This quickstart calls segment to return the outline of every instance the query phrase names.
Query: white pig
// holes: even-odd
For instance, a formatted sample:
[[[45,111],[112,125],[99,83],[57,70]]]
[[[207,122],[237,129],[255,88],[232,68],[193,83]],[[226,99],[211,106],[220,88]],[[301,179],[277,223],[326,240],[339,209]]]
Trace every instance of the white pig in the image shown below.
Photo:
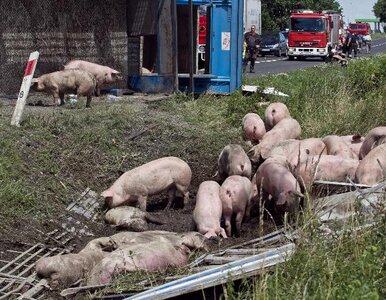
[[[266,108],[264,121],[265,125],[267,131],[271,130],[277,123],[283,119],[290,117],[290,114],[288,109],[286,105],[282,103],[278,102],[274,102],[276,103],[272,103]]]
[[[301,134],[301,128],[299,124],[295,119],[291,118],[286,118],[278,122],[272,130],[268,131],[264,136],[260,144],[254,146],[248,151],[248,155],[252,162],[259,163],[260,159],[264,159],[268,158],[270,152],[273,147],[278,143],[285,140],[292,139],[298,139]]]
[[[37,78],[33,78],[31,84],[31,88],[36,91],[42,91],[48,93],[52,95],[56,104],[60,105],[64,104],[64,94],[76,94],[82,96],[86,96],[87,100],[86,107],[90,107],[91,99],[96,87],[96,81],[93,75],[86,71],[82,70],[64,70],[51,73],[45,74]]]
[[[217,174],[217,179],[221,182],[227,177],[231,175],[239,175],[244,176],[250,178],[252,170],[251,162],[244,150],[240,145],[236,144],[230,144],[225,146],[221,152],[218,159],[218,169]]]
[[[158,194],[164,191],[168,190],[169,194],[169,201],[167,208],[169,208],[174,200],[176,190],[180,191],[184,196],[184,205],[188,204],[189,200],[189,194],[188,189],[190,185],[192,174],[191,170],[188,164],[182,160],[176,157],[166,157],[157,159],[126,172],[117,179],[110,188],[102,192],[101,196],[105,198],[105,202],[109,208],[124,205],[130,205],[138,203],[141,210],[146,211],[146,205],[148,196]]]
[[[266,132],[265,126],[263,121],[258,114],[254,113],[248,113],[243,117],[242,122],[242,126],[244,138],[246,141],[250,141],[253,143],[259,143],[259,142],[262,138]]]
[[[362,145],[360,151],[359,155],[359,159],[363,159],[373,148],[381,144],[386,143],[386,126],[379,126],[381,127],[376,127],[372,129],[368,132]]]
[[[372,149],[360,162],[356,170],[355,177],[357,182],[363,184],[369,185],[373,185],[386,178],[386,143],[378,146]]]
[[[225,230],[228,236],[232,236],[232,232],[231,221],[233,215],[235,215],[235,225],[236,227],[234,231],[235,235],[239,237],[241,230],[241,226],[247,207],[249,207],[251,199],[251,182],[248,178],[238,175],[232,175],[225,179],[223,183],[220,188],[220,197],[222,204],[222,208],[225,225]]]
[[[96,79],[96,95],[99,96],[100,94],[100,89],[102,85],[117,82],[123,79],[123,78],[120,72],[109,67],[86,61],[80,60],[72,60],[65,65],[63,69],[79,69],[87,71],[94,75]]]
[[[349,145],[343,138],[337,135],[327,135],[329,136],[325,136],[322,140],[326,146],[327,150],[327,155],[335,155],[343,158],[352,159],[356,158],[356,156],[351,149]]]
[[[195,208],[193,212],[193,219],[197,227],[198,232],[199,232],[208,238],[220,236],[227,239],[227,236],[224,229],[220,226],[220,222],[222,214],[222,205],[220,197],[220,185],[215,181],[205,181],[200,184],[197,192],[196,199],[196,203]]]
[[[273,157],[266,160],[260,165],[256,172],[256,185],[255,189],[258,197],[253,200],[257,200],[261,191],[271,195],[275,207],[282,213],[287,212],[292,214],[297,211],[300,201],[298,199],[304,197],[301,191],[299,183],[286,166],[286,162],[279,157]]]

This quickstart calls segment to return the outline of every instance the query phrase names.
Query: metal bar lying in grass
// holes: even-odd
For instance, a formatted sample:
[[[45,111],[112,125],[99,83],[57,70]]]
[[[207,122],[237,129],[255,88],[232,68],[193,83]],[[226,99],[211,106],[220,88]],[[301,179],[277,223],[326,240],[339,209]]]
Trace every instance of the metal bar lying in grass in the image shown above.
[[[201,272],[195,274],[178,280],[173,281],[152,289],[140,293],[125,299],[126,300],[137,300],[144,299],[148,300],[155,299],[159,300],[186,294],[192,292],[225,283],[229,280],[236,280],[243,277],[255,275],[260,270],[286,261],[295,251],[295,243],[290,243],[274,249],[230,263]]]

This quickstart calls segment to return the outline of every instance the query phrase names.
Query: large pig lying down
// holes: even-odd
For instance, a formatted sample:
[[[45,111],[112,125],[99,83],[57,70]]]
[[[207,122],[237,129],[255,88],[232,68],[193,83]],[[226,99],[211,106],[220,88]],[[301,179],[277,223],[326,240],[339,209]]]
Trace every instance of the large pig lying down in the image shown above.
[[[152,215],[137,208],[129,206],[122,206],[111,209],[105,213],[104,220],[109,224],[117,226],[117,228],[132,231],[143,231],[148,230],[148,225],[147,221],[156,224],[164,224],[162,222]]]
[[[290,139],[279,142],[273,146],[270,150],[266,155],[267,158],[272,157],[280,156],[286,159],[291,167],[295,167],[300,162],[304,161],[310,156],[327,154],[326,147],[321,138],[309,138],[301,140]]]
[[[218,161],[218,170],[216,174],[217,180],[221,182],[227,177],[233,175],[237,175],[244,176],[250,178],[252,170],[251,162],[244,150],[240,145],[236,144],[229,144],[224,147],[219,156]]]
[[[84,70],[92,74],[96,79],[96,90],[95,92],[98,97],[100,94],[100,89],[102,85],[117,82],[123,79],[123,78],[120,72],[109,67],[86,61],[80,60],[74,60],[67,63],[64,67],[65,70],[72,69],[79,69]]]
[[[227,238],[225,231],[220,225],[220,221],[222,216],[222,205],[220,197],[220,185],[215,181],[205,181],[200,184],[197,192],[196,199],[196,204],[193,213],[193,219],[199,232],[208,238],[220,236]]]
[[[225,225],[225,231],[228,236],[232,236],[232,231],[234,231],[235,236],[239,236],[241,232],[241,226],[245,213],[249,216],[249,212],[246,211],[250,208],[251,193],[252,187],[251,182],[248,178],[238,175],[232,175],[227,178],[223,183],[220,188],[220,197],[222,204],[222,208]],[[232,230],[232,226],[231,224],[232,216],[235,216],[235,228]]]
[[[248,155],[252,162],[259,163],[261,159],[265,160],[264,159],[268,158],[270,152],[273,147],[278,143],[285,140],[292,139],[298,139],[301,134],[301,128],[299,124],[295,119],[291,118],[285,118],[280,121],[269,131],[264,135],[262,140],[261,140],[260,144],[254,146],[248,151]]]
[[[115,276],[119,275],[132,271],[151,271],[164,270],[170,266],[182,266],[186,265],[191,251],[195,249],[207,251],[206,238],[197,232],[177,233],[162,231],[149,231],[145,232],[122,232],[109,237],[103,237],[89,242],[84,249],[77,254],[73,254],[59,255],[51,257],[45,257],[38,260],[35,266],[38,276],[50,279],[51,286],[57,284],[68,286],[82,279],[82,285],[107,284],[111,282]]]
[[[105,198],[105,202],[108,207],[112,208],[123,205],[134,205],[138,203],[141,210],[146,211],[147,197],[153,195],[158,194],[167,190],[169,194],[169,202],[167,206],[169,209],[175,198],[176,189],[184,195],[184,205],[188,204],[189,200],[189,194],[188,189],[190,185],[192,174],[191,170],[188,164],[182,160],[176,157],[164,157],[150,162],[126,172],[117,179],[110,188],[100,194]]]
[[[66,70],[45,74],[37,78],[33,78],[31,84],[31,88],[36,91],[45,92],[52,95],[56,104],[60,105],[64,104],[64,94],[76,94],[79,96],[86,96],[87,100],[86,107],[90,107],[91,100],[96,87],[96,81],[94,76],[88,72],[83,70]]]
[[[381,127],[376,127],[370,130],[367,134],[360,149],[359,155],[359,159],[363,159],[373,148],[379,145],[386,143],[386,126],[379,126]]]
[[[357,182],[363,184],[369,185],[373,185],[377,183],[386,178],[386,143],[375,147],[369,152],[367,154],[360,162],[356,170],[355,177]]]
[[[315,156],[311,157],[297,166],[294,172],[298,178],[299,182],[305,185],[305,188],[310,188],[314,180],[321,180],[341,182],[346,182],[348,176],[350,179],[354,179],[355,173],[359,163],[359,160],[355,159],[348,159],[333,155],[323,155],[319,156]]]

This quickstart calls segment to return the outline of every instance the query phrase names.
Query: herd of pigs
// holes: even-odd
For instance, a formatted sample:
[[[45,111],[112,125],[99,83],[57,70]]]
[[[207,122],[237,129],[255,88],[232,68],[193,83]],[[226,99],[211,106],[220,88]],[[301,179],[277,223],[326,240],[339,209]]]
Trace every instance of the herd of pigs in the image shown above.
[[[271,103],[267,108],[263,119],[256,113],[247,113],[241,122],[246,145],[230,144],[225,146],[218,157],[218,169],[214,179],[203,182],[199,185],[194,204],[193,217],[196,231],[181,234],[165,231],[147,231],[146,221],[156,222],[146,211],[148,197],[167,191],[169,200],[166,210],[177,200],[176,192],[182,193],[184,205],[189,204],[189,191],[192,175],[191,169],[186,162],[176,157],[165,157],[154,160],[126,172],[101,194],[108,209],[105,215],[105,222],[127,229],[109,237],[104,237],[90,241],[79,253],[40,258],[36,264],[37,275],[50,279],[52,284],[68,286],[81,281],[83,285],[109,284],[117,275],[140,270],[148,272],[186,265],[192,250],[207,250],[207,240],[231,237],[241,235],[241,224],[263,209],[261,203],[269,204],[267,209],[274,209],[276,214],[286,214],[293,215],[301,207],[305,192],[309,190],[315,180],[346,182],[348,178],[357,183],[367,185],[373,185],[385,178],[386,164],[386,126],[380,126],[372,129],[363,137],[357,134],[346,136],[329,135],[322,138],[301,139],[301,126],[292,116],[284,103]],[[252,174],[253,165],[257,171]],[[244,150],[248,144],[249,152]]]
[[[45,92],[53,96],[54,102],[58,105],[62,105],[66,102],[64,98],[65,94],[74,94],[87,97],[86,107],[90,107],[92,96],[95,95],[99,96],[101,87],[106,84],[111,84],[122,80],[123,78],[120,72],[109,67],[82,60],[72,60],[65,65],[63,70],[45,74],[37,78],[32,78],[31,87],[34,91]]]

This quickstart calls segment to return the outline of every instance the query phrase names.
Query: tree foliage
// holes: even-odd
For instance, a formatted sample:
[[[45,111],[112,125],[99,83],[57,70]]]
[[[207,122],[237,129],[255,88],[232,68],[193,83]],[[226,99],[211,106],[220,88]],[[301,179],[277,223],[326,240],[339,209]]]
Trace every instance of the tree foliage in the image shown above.
[[[289,17],[292,10],[297,9],[327,10],[336,10],[340,12],[342,9],[338,1],[334,0],[262,0],[262,31],[270,31],[275,30],[284,29],[289,27]],[[378,0],[381,1],[386,1],[386,0]]]
[[[376,17],[380,18],[381,22],[386,22],[386,0],[378,0],[373,7],[373,11]]]

